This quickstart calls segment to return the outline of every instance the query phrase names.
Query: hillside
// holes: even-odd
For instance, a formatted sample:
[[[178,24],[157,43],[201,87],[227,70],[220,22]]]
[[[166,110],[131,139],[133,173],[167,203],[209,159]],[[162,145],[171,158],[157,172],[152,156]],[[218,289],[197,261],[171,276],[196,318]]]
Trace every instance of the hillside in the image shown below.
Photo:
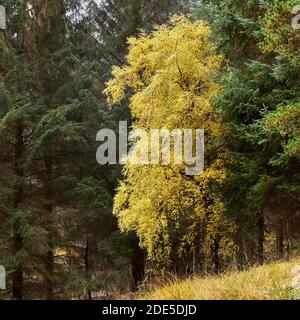
[[[259,267],[255,267],[247,271],[230,273],[222,276],[216,277],[195,278],[183,281],[174,281],[168,285],[163,286],[143,295],[143,299],[166,300],[270,300],[296,299],[300,297],[300,290],[291,290],[291,285],[293,277],[292,272],[293,268],[300,264],[300,258],[289,262],[273,263]]]

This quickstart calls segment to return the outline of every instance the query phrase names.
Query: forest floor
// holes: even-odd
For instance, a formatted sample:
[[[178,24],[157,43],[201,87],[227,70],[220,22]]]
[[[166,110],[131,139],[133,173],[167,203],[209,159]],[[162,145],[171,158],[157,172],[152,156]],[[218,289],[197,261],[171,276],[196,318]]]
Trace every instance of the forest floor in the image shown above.
[[[141,294],[138,298],[149,300],[228,300],[275,300],[300,299],[300,289],[296,290],[292,288],[293,278],[295,282],[295,275],[292,274],[292,270],[300,264],[300,257],[287,262],[280,262],[267,264],[259,267],[254,267],[246,271],[229,273],[216,277],[211,276],[200,278],[195,277],[184,281],[172,280],[169,284],[161,285],[150,291]]]

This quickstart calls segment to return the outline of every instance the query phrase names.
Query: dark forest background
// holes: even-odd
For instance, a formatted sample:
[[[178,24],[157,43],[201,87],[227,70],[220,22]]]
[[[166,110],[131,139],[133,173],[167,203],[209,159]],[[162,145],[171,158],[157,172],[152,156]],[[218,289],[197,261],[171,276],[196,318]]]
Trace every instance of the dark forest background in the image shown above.
[[[287,258],[298,253],[299,247],[300,213],[299,131],[300,115],[299,30],[292,30],[290,23],[292,18],[291,9],[298,1],[245,1],[115,0],[90,1],[70,0],[5,0],[0,2],[7,10],[7,29],[0,32],[0,264],[5,266],[8,274],[8,289],[1,292],[1,299],[102,299],[118,297],[137,291],[140,285],[154,278],[175,274],[183,277],[194,273],[218,273],[231,268],[241,269],[270,260]],[[184,263],[174,250],[172,263],[159,265],[147,258],[147,252],[140,247],[136,232],[126,233],[119,231],[117,218],[111,213],[117,188],[122,178],[122,166],[99,166],[96,161],[96,133],[102,128],[118,129],[119,121],[132,121],[129,106],[130,91],[123,103],[112,108],[108,106],[103,90],[111,75],[111,67],[126,65],[127,37],[137,36],[142,28],[148,34],[158,25],[166,23],[173,14],[186,15],[192,20],[202,19],[212,27],[212,41],[216,43],[218,52],[225,56],[221,85],[223,89],[221,95],[214,100],[215,106],[223,110],[225,125],[223,147],[233,160],[227,164],[228,179],[221,192],[226,209],[226,216],[235,226],[233,239],[237,249],[229,256],[223,255],[216,236],[209,253],[195,255],[187,253]],[[200,244],[205,236],[200,230],[197,240]]]

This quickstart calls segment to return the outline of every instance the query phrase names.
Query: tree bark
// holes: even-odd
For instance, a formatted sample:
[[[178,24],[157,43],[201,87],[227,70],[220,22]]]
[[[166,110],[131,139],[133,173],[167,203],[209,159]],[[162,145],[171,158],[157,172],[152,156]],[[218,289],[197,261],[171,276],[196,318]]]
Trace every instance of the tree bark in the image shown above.
[[[15,270],[12,275],[12,293],[13,299],[20,300],[24,299],[23,298],[23,267],[21,262],[18,262],[16,266],[15,265]],[[13,240],[13,253],[15,257],[22,249],[23,247],[23,239],[19,234],[15,234]]]
[[[53,280],[54,274],[54,267],[53,238],[52,215],[53,207],[52,209],[53,193],[53,173],[52,175],[53,167],[53,161],[51,157],[47,157],[45,161],[46,176],[45,187],[45,198],[46,220],[45,218],[46,224],[45,228],[48,234],[48,249],[45,255],[45,273],[44,277],[45,291],[45,296],[46,300],[53,300],[54,298]]]
[[[23,196],[24,192],[23,187],[23,178],[24,174],[23,163],[24,146],[23,135],[23,125],[21,121],[17,121],[16,132],[15,155],[15,173],[16,179],[15,188],[14,205],[14,209],[17,210],[20,204],[23,200]],[[12,293],[13,299],[22,300],[23,298],[23,268],[22,261],[17,261],[14,267],[14,271],[12,275]],[[15,221],[13,228],[13,254],[16,258],[20,252],[23,248],[23,238],[20,232],[20,226],[19,221]]]
[[[133,249],[131,261],[131,268],[132,286],[132,290],[133,292],[137,291],[143,280],[145,275],[145,260],[144,251],[140,248],[139,243],[137,236],[135,236],[132,243],[133,243],[132,249]]]
[[[265,229],[265,222],[263,212],[260,212],[258,218],[257,224],[258,238],[257,248],[258,262],[259,264],[263,264],[264,262],[264,249],[265,233],[264,235]]]
[[[219,241],[216,239],[214,239],[213,244],[211,248],[211,250],[213,266],[214,273],[217,274],[220,272],[221,266],[219,256]]]
[[[46,300],[54,300],[54,294],[52,278],[54,274],[54,257],[53,250],[51,249],[49,249],[46,254],[45,261],[45,272],[46,270],[45,279],[45,290]]]
[[[85,271],[87,280],[89,280],[90,274],[90,267],[89,254],[89,250],[90,246],[89,239],[87,239],[85,249],[84,259],[85,267]],[[88,289],[87,296],[87,300],[92,300],[92,292],[89,290]]]
[[[278,259],[282,259],[283,258],[284,248],[284,228],[283,223],[281,220],[280,225],[278,228],[276,238],[277,236],[277,253]]]

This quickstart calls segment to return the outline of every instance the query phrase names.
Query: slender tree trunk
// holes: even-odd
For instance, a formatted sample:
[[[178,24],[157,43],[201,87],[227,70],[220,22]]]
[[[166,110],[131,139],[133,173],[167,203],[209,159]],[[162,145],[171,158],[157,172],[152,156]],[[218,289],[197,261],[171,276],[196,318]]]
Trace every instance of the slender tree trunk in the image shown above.
[[[286,227],[286,238],[287,242],[286,246],[286,250],[288,257],[291,253],[291,249],[292,251],[291,244],[290,232],[291,230],[291,219],[288,219]]]
[[[213,244],[211,248],[211,252],[213,265],[214,273],[217,274],[220,272],[221,266],[219,256],[219,241],[216,239],[214,239]]]
[[[204,229],[202,223],[198,228],[198,232],[196,236],[195,243],[196,244],[193,255],[193,262],[192,275],[198,274],[202,272],[200,271],[203,271],[203,262],[204,258],[203,253],[203,243],[202,239],[205,237],[203,235],[205,231],[202,229]]]
[[[53,280],[54,274],[54,255],[53,251],[54,247],[53,240],[53,232],[54,232],[52,224],[52,215],[53,207],[52,209],[53,193],[53,173],[52,175],[53,167],[53,162],[51,157],[47,157],[45,161],[46,176],[45,187],[46,214],[46,228],[48,235],[48,249],[45,255],[45,273],[44,277],[45,291],[45,296],[46,300],[53,300],[54,298]]]
[[[85,265],[85,271],[87,279],[89,279],[90,267],[89,254],[89,250],[90,246],[89,239],[87,239],[85,249],[84,259]],[[92,300],[92,292],[89,290],[88,289],[87,298],[88,300]]]
[[[46,254],[45,261],[45,269],[46,273],[45,278],[45,294],[46,300],[54,300],[53,280],[52,280],[54,273],[54,257],[53,250],[49,249]]]
[[[132,286],[132,291],[134,292],[136,291],[143,280],[145,275],[145,262],[144,251],[140,248],[138,239],[135,235],[135,237],[133,240],[133,244],[132,248],[133,250],[131,262],[131,266]]]
[[[265,230],[265,222],[263,212],[260,212],[258,218],[257,224],[258,238],[257,248],[258,262],[259,264],[263,264],[264,262],[264,252]]]
[[[23,126],[21,120],[17,124],[16,132],[15,155],[15,170],[16,180],[14,202],[14,209],[18,209],[19,206],[23,199],[23,179],[24,173],[23,164],[22,160],[24,152],[23,131]],[[17,261],[14,267],[14,272],[12,275],[12,294],[13,298],[19,300],[23,299],[23,268],[22,261]],[[13,253],[14,257],[18,256],[18,255],[23,248],[23,239],[20,233],[20,225],[18,221],[15,221],[13,228]]]
[[[278,228],[276,238],[277,236],[277,253],[278,259],[282,259],[283,258],[284,246],[284,228],[283,223],[281,220],[280,225]]]
[[[16,266],[15,265],[15,270],[13,274],[12,275],[12,291],[13,299],[22,300],[23,298],[23,267],[21,262],[18,262]],[[23,239],[20,235],[16,234],[13,238],[13,253],[15,257],[22,249],[23,247]]]

